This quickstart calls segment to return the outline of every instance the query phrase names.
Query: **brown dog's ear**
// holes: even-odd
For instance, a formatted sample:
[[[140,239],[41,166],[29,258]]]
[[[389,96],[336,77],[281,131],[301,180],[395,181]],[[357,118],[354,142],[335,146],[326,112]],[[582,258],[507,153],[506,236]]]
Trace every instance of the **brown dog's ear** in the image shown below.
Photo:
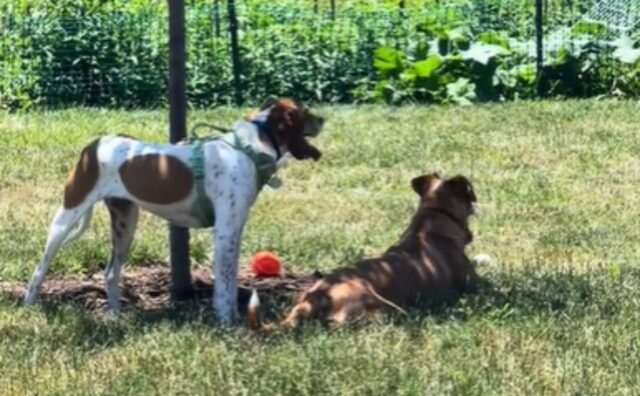
[[[293,127],[294,123],[298,123],[298,118],[297,116],[300,110],[291,108],[286,108],[282,113],[282,119],[286,127]],[[295,125],[298,126],[299,128],[299,125]]]
[[[422,197],[426,196],[429,191],[435,186],[436,182],[440,180],[440,175],[437,173],[430,174],[419,176],[412,179],[411,184],[413,189],[418,195]]]
[[[284,144],[293,157],[299,160],[311,158],[317,161],[321,156],[321,152],[307,141],[304,134],[304,127],[305,125],[304,112],[293,99],[279,99],[272,107],[269,118],[269,122],[272,130],[276,131],[276,139]]]
[[[461,175],[457,175],[446,182],[453,194],[469,202],[476,202],[477,199],[475,194],[474,189],[470,181],[465,177]]]

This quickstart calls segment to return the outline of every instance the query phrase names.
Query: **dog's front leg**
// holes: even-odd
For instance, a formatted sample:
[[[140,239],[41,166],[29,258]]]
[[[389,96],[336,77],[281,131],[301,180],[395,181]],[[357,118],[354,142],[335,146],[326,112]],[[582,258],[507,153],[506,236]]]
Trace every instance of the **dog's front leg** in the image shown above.
[[[216,228],[215,232],[215,257],[213,265],[213,270],[215,278],[214,283],[213,306],[217,319],[223,324],[229,324],[233,322],[237,319],[237,286],[238,264],[241,237],[242,235],[242,229],[235,228],[230,230]]]
[[[217,319],[223,324],[232,324],[238,317],[237,301],[238,289],[237,285],[238,267],[242,234],[252,200],[238,198],[238,194],[230,193],[224,203],[219,202],[215,204],[216,219],[214,231],[214,254],[213,271],[215,278],[214,282],[213,305]]]

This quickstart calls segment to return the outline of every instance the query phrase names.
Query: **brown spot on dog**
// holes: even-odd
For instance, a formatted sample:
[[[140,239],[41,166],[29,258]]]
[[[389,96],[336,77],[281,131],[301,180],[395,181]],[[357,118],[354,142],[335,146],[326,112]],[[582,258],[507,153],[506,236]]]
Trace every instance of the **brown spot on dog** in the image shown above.
[[[97,150],[100,139],[96,139],[83,149],[79,159],[75,167],[69,174],[65,184],[63,204],[64,208],[69,209],[77,206],[84,201],[84,200],[94,187],[99,176],[99,166],[97,158]]]
[[[171,156],[158,154],[147,154],[133,157],[122,164],[119,169],[120,176],[127,190],[134,196],[143,201],[155,204],[170,204],[186,198],[193,189],[193,176],[189,167],[177,158]]]

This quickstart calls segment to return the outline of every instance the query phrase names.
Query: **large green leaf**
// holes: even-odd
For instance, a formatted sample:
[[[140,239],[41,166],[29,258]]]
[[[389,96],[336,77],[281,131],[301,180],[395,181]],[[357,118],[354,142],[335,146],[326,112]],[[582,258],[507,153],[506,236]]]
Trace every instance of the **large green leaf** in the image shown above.
[[[414,70],[417,77],[422,78],[430,78],[433,74],[440,66],[443,62],[442,56],[435,54],[430,56],[425,60],[414,63]]]
[[[374,62],[374,68],[379,72],[384,75],[388,75],[396,73],[401,71],[403,67],[402,59],[403,59],[402,53],[392,48],[388,47],[383,47],[376,49],[375,53]]]

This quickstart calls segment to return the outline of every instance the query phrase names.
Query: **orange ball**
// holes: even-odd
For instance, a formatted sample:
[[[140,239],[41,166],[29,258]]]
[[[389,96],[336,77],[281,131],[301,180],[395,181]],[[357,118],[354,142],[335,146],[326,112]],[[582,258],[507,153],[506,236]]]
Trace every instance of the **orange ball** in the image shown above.
[[[256,253],[251,259],[250,262],[251,268],[256,277],[275,277],[280,275],[281,267],[280,260],[278,256],[271,252],[265,251]]]

